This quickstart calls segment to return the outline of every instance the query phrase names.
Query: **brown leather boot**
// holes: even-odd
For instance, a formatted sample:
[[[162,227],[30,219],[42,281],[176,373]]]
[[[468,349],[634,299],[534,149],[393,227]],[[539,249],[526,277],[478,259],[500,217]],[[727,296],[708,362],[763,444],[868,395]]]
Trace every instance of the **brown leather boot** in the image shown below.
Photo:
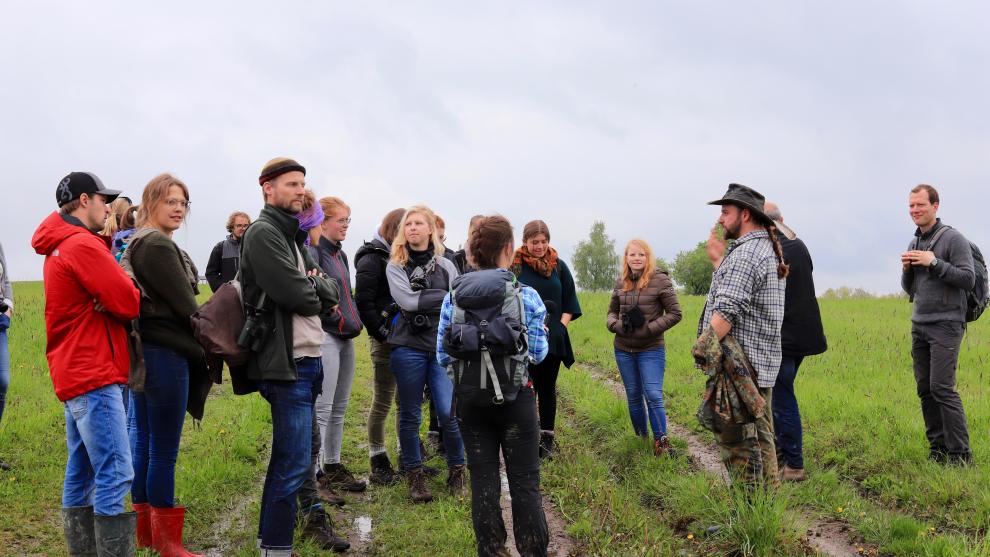
[[[424,503],[432,501],[433,497],[426,483],[426,476],[421,468],[407,471],[407,476],[408,480],[410,497],[414,503]]]
[[[659,438],[654,440],[654,455],[657,457],[668,457],[672,458],[676,456],[676,450],[671,446],[668,435],[663,435]]]
[[[803,468],[793,468],[785,464],[780,470],[780,480],[784,482],[801,482],[807,480],[807,474]]]
[[[466,466],[462,464],[460,465],[454,465],[450,467],[447,482],[448,489],[452,495],[460,499],[465,498],[468,493],[466,473]]]

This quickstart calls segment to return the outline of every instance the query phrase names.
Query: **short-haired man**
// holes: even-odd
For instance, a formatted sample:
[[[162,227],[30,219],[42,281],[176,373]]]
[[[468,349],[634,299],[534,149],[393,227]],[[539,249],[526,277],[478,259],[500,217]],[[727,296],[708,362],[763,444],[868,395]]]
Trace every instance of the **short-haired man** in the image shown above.
[[[129,352],[125,324],[139,316],[140,292],[111,255],[109,239],[98,235],[109,215],[109,205],[121,192],[107,189],[92,173],[73,172],[61,180],[55,192],[59,211],[48,216],[35,231],[31,242],[36,252],[45,256],[44,269],[45,312],[48,365],[56,396],[64,403],[68,452],[62,502],[63,525],[69,555],[98,555],[125,555],[134,555],[136,514],[125,512],[125,499],[134,475],[128,438],[123,393],[129,374]]]
[[[944,224],[936,216],[939,205],[939,194],[933,186],[922,184],[912,189],[909,196],[909,213],[917,228],[906,252],[902,254],[902,288],[910,295],[913,302],[912,323],[912,353],[914,372],[930,449],[929,458],[941,463],[966,464],[972,461],[966,418],[961,399],[955,388],[959,350],[966,326],[967,293],[975,284],[975,269],[970,243],[960,232]]]
[[[724,230],[725,240],[735,240],[727,250],[713,238],[709,243],[709,253],[716,267],[698,330],[699,338],[710,326],[720,340],[731,333],[756,372],[756,384],[768,407],[751,423],[742,425],[725,424],[716,438],[724,462],[733,478],[746,484],[755,484],[762,478],[770,485],[778,484],[775,442],[771,412],[772,392],[781,363],[781,328],[783,321],[787,268],[773,222],[765,213],[763,195],[748,187],[731,183],[725,196],[708,204],[721,206],[720,224]]]
[[[765,212],[774,222],[778,230],[777,234],[789,269],[786,282],[784,318],[781,333],[782,360],[773,390],[772,404],[774,432],[781,480],[797,482],[806,480],[803,457],[803,434],[799,407],[794,388],[794,380],[805,357],[826,352],[827,346],[813,280],[813,262],[806,245],[785,225],[783,216],[778,206],[768,200],[765,204]]]
[[[251,223],[250,216],[243,212],[235,211],[228,217],[226,228],[229,234],[225,239],[216,244],[212,251],[205,271],[205,275],[212,291],[216,292],[222,284],[234,279],[239,268],[241,239]]]
[[[291,556],[299,488],[311,473],[311,439],[315,400],[322,386],[321,346],[325,337],[319,315],[329,313],[339,302],[336,282],[327,280],[304,245],[307,234],[299,230],[299,221],[293,216],[302,210],[305,188],[305,168],[293,159],[277,158],[267,162],[258,178],[266,202],[258,218],[244,235],[241,258],[241,279],[245,303],[261,325],[250,340],[252,354],[247,365],[247,376],[258,382],[259,390],[271,407],[273,432],[272,453],[264,486],[258,532],[261,556]],[[316,509],[320,518],[325,519],[322,509]]]

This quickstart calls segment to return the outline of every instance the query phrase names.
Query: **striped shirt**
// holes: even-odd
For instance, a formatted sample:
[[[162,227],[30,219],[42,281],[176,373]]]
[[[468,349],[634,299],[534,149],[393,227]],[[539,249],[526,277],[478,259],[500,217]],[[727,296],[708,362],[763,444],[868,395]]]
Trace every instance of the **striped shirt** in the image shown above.
[[[520,288],[523,305],[523,309],[527,331],[529,355],[533,363],[538,363],[543,361],[549,350],[546,331],[544,327],[547,311],[540,296],[533,288],[526,286]],[[436,351],[438,364],[445,367],[450,363],[451,358],[443,349],[443,339],[444,333],[451,325],[453,310],[450,294],[448,293],[442,303],[438,330]]]
[[[757,373],[759,387],[766,388],[774,386],[782,358],[781,343],[781,327],[783,322],[786,280],[777,278],[778,262],[767,230],[761,229],[746,234],[731,245],[722,263],[715,271],[698,330],[698,336],[709,326],[712,314],[716,312],[731,325],[730,333],[738,342]]]

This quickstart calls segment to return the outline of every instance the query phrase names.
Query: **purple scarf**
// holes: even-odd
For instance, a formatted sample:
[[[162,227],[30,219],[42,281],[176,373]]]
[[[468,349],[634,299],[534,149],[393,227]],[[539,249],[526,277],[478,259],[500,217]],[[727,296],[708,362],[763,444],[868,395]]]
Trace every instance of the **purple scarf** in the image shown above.
[[[324,213],[320,203],[315,203],[308,209],[300,212],[295,215],[299,223],[299,229],[307,233],[314,228],[321,225],[324,220]],[[310,245],[309,236],[305,241],[305,245]]]

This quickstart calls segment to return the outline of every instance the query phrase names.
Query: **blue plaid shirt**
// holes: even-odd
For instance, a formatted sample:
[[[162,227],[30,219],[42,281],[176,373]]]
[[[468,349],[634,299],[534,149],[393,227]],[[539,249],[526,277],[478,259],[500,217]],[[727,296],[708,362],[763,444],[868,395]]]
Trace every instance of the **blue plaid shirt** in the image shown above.
[[[777,274],[778,263],[767,230],[761,229],[746,234],[732,244],[720,266],[715,270],[698,331],[699,337],[710,323],[712,314],[716,312],[732,326],[730,333],[740,345],[758,375],[757,383],[760,388],[774,387],[782,358],[781,343],[781,328],[783,323],[786,279],[778,279]]]
[[[547,332],[544,327],[547,311],[540,296],[532,287],[522,286],[521,291],[526,330],[527,329],[529,356],[534,363],[543,362],[549,350],[547,338]],[[442,304],[438,329],[436,355],[438,363],[446,368],[451,361],[451,357],[443,350],[443,334],[451,325],[453,309],[449,292],[445,297]]]

